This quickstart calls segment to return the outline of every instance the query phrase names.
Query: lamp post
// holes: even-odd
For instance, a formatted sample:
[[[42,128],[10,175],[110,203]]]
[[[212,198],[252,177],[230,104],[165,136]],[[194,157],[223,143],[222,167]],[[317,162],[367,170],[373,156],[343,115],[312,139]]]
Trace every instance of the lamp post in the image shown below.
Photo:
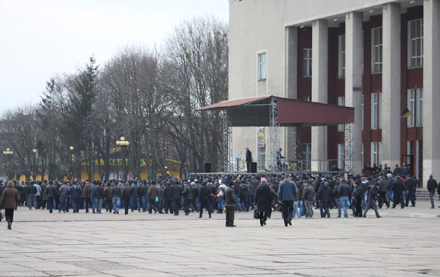
[[[37,176],[36,173],[37,168],[36,161],[37,150],[35,149],[33,149],[32,152],[33,152],[34,160],[33,175],[33,181],[36,181]]]
[[[4,156],[5,154],[8,160],[7,171],[7,176],[9,180],[10,171],[9,173],[10,163],[10,158],[13,153],[13,151],[11,151],[8,147],[5,152],[4,150],[3,152]]]
[[[121,149],[123,153],[123,174],[126,175],[126,164],[125,155],[125,151],[129,144],[129,142],[124,139],[126,138],[122,137],[116,143],[116,145],[121,146]]]
[[[70,159],[71,157],[71,178],[70,178],[72,181],[73,177],[73,172],[74,174],[73,165],[73,154],[74,148],[75,147],[71,146],[69,148],[71,152]]]

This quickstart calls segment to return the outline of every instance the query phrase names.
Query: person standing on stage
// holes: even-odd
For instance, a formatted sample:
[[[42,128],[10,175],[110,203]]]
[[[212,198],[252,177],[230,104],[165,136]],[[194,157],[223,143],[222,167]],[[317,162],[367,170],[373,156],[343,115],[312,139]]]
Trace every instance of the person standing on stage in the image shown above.
[[[247,172],[250,173],[251,171],[252,155],[251,150],[250,152],[249,148],[246,148],[246,162]]]

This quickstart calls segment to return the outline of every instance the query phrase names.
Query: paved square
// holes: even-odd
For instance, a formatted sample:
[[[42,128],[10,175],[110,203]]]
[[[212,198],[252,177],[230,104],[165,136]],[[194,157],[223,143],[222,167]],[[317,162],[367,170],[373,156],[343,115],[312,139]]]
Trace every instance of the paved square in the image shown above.
[[[429,203],[419,201],[416,208],[378,210],[384,218],[376,219],[371,212],[367,218],[334,219],[336,210],[331,210],[332,219],[294,219],[292,227],[285,228],[279,214],[275,212],[266,227],[260,227],[258,220],[252,219],[252,213],[236,213],[236,228],[225,228],[224,215],[214,214],[210,220],[204,212],[204,219],[197,219],[198,213],[177,216],[134,212],[128,215],[98,214],[85,214],[83,209],[79,214],[59,213],[50,214],[45,210],[30,210],[20,207],[16,213],[12,231],[7,230],[5,221],[0,223],[0,276],[423,276],[440,276],[440,242],[438,238],[440,209],[429,210]]]

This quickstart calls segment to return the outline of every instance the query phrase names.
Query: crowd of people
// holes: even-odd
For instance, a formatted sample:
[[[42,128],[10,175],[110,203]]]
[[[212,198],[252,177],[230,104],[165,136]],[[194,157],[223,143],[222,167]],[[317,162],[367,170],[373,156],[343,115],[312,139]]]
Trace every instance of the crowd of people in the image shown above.
[[[346,178],[337,172],[325,177],[319,176],[284,174],[277,175],[270,173],[259,175],[197,175],[184,180],[174,178],[150,180],[106,181],[73,180],[68,182],[53,181],[29,182],[8,181],[7,185],[0,181],[0,191],[1,197],[0,206],[9,212],[6,218],[10,230],[13,219],[13,206],[25,206],[30,209],[47,209],[51,214],[53,211],[78,213],[81,209],[86,213],[94,213],[101,214],[103,209],[109,213],[118,214],[123,207],[125,216],[131,211],[165,214],[169,213],[178,216],[181,210],[186,216],[193,212],[198,212],[201,219],[205,209],[211,218],[211,213],[226,213],[226,227],[234,227],[234,214],[238,212],[248,212],[254,209],[254,217],[260,220],[260,225],[264,227],[274,211],[281,211],[285,227],[290,226],[293,218],[298,217],[313,218],[315,209],[321,218],[330,217],[330,210],[335,209],[334,216],[347,218],[351,212],[353,217],[365,217],[369,209],[373,209],[377,218],[381,217],[377,209],[388,208],[415,206],[415,192],[419,185],[417,179],[402,168],[391,173],[388,167],[371,169],[367,164],[360,175],[350,175]],[[434,196],[436,192],[440,195],[440,187],[431,175],[426,185],[430,193],[432,209],[434,207]],[[14,201],[6,200],[13,197]]]

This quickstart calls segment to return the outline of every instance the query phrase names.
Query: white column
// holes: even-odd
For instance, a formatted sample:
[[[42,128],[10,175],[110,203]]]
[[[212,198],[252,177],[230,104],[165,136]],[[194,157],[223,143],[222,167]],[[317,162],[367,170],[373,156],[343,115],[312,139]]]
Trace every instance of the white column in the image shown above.
[[[383,62],[382,85],[382,123],[383,163],[392,168],[397,164],[400,164],[400,135],[401,110],[400,108],[401,94],[401,9],[400,4],[394,3],[384,5],[383,10]]]
[[[317,20],[313,22],[312,35],[312,101],[315,102],[328,103],[328,20]],[[323,161],[327,159],[327,127],[312,127],[312,139],[311,137],[312,145],[312,151],[311,155],[312,163],[312,171],[327,170],[326,162]]]
[[[297,27],[287,27],[285,31],[285,90],[284,97],[288,98],[297,99],[297,90],[298,86],[297,81],[297,70],[298,60],[297,56],[298,50],[298,34]],[[283,149],[286,149],[285,156],[288,160],[293,160],[293,141],[292,128],[282,128],[284,133],[284,145]]]
[[[431,174],[438,180],[440,177],[440,115],[438,108],[440,105],[440,18],[440,0],[423,1],[424,9],[424,43],[423,76],[424,92],[423,107],[424,105],[423,116],[424,120],[423,125],[423,185],[425,186],[428,179]]]
[[[360,173],[363,165],[361,156],[362,148],[362,68],[362,55],[363,39],[362,34],[363,14],[360,12],[352,12],[346,15],[345,30],[346,51],[345,78],[345,102],[346,106],[355,108],[355,122],[352,127],[352,133],[353,139],[352,143],[353,147],[353,169],[355,173]]]

